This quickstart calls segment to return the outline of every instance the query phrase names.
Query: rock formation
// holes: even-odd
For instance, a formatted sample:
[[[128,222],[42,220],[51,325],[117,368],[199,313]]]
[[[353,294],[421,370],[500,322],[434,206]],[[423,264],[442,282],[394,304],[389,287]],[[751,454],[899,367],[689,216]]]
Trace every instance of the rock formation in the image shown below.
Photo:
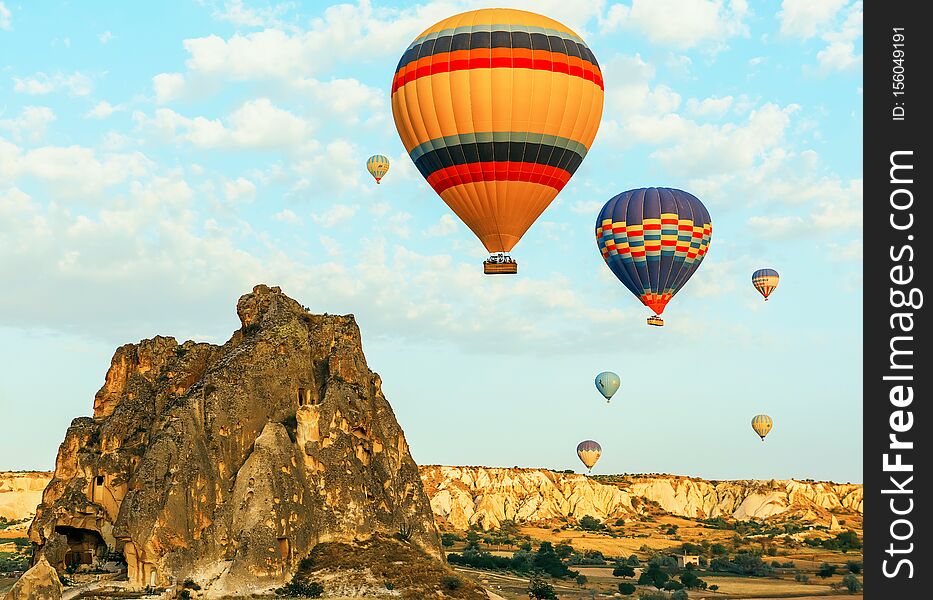
[[[57,572],[44,557],[40,557],[36,564],[32,567],[19,579],[5,596],[3,600],[61,600],[63,588]]]
[[[799,516],[808,522],[830,525],[832,510],[861,515],[863,495],[862,485],[788,480],[754,481],[750,480],[713,482],[678,476],[621,476],[603,480],[578,474],[562,473],[538,469],[424,466],[421,473],[434,515],[454,528],[463,530],[475,525],[488,529],[498,527],[502,521],[532,522],[590,515],[602,520],[628,517],[644,512],[649,503],[670,514],[692,518],[730,517],[740,519]]]
[[[95,397],[93,416],[74,419],[59,449],[53,478],[46,488],[29,533],[40,558],[59,568],[74,562],[91,563],[112,552],[125,555],[130,582],[140,585],[160,585],[189,578],[214,589],[263,590],[286,579],[319,542],[352,543],[375,536],[393,536],[403,530],[411,543],[433,557],[443,557],[430,506],[404,436],[381,389],[381,379],[367,367],[354,316],[313,315],[278,289],[260,285],[239,299],[237,310],[242,326],[223,346],[157,337],[121,347],[115,353],[104,384]]]
[[[33,516],[37,505],[41,500],[42,493],[51,478],[50,474],[43,472],[0,472],[0,516],[9,520],[19,520]]]

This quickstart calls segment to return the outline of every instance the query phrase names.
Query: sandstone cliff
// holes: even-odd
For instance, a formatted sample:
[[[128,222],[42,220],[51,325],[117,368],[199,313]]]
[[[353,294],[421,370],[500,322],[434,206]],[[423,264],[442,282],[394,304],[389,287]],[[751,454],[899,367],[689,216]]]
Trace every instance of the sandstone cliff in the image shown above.
[[[119,348],[94,403],[94,416],[74,419],[59,449],[53,477],[44,493],[28,535],[53,566],[95,562],[108,553],[124,554],[131,583],[158,585],[190,578],[217,589],[262,589],[286,579],[319,542],[348,543],[405,531],[414,545],[433,557],[443,557],[430,506],[401,428],[381,390],[380,377],[368,369],[354,316],[314,315],[276,288],[258,286],[238,300],[237,311],[242,326],[223,346],[157,337]]]
[[[830,510],[861,515],[863,495],[862,485],[789,480],[713,482],[678,476],[629,476],[598,479],[579,474],[562,473],[538,469],[424,466],[420,472],[435,516],[456,529],[466,529],[473,525],[488,529],[497,527],[504,519],[528,523],[589,515],[603,520],[629,517],[645,512],[650,502],[669,514],[693,518],[730,517],[740,519],[798,516],[810,523],[831,525],[833,516]]]
[[[33,516],[37,505],[40,503],[43,491],[51,479],[51,475],[46,472],[0,472],[0,516],[9,520],[19,520]]]

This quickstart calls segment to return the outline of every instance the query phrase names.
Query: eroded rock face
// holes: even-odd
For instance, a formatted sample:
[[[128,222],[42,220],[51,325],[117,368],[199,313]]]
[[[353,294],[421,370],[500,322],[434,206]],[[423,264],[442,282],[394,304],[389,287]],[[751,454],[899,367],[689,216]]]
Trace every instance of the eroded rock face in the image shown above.
[[[41,500],[42,493],[52,477],[46,472],[0,472],[0,517],[12,520],[17,520],[30,517],[34,514],[36,506]]]
[[[46,488],[29,536],[56,567],[97,560],[104,552],[121,552],[126,556],[130,580],[140,585],[158,585],[191,577],[203,585],[256,590],[286,579],[317,542],[347,542],[411,529],[412,541],[434,557],[443,557],[430,506],[404,436],[381,389],[381,380],[367,366],[354,316],[314,315],[276,288],[260,285],[239,299],[237,310],[242,326],[224,346],[158,337],[117,349],[104,385],[94,399],[94,417],[74,419],[59,450],[53,479]]]
[[[798,515],[812,523],[831,524],[830,509],[862,514],[862,485],[789,480],[757,481],[750,480],[713,482],[679,476],[631,476],[614,483],[603,483],[580,474],[562,473],[538,469],[426,466],[420,469],[434,514],[458,530],[477,525],[485,529],[496,528],[502,521],[533,522],[570,517],[578,519],[588,515],[604,520],[630,516],[643,511],[647,501],[672,514],[693,518],[729,517],[743,519]]]
[[[17,581],[9,592],[4,596],[4,600],[61,600],[63,588],[57,572],[44,557],[40,557],[37,563],[32,567]]]

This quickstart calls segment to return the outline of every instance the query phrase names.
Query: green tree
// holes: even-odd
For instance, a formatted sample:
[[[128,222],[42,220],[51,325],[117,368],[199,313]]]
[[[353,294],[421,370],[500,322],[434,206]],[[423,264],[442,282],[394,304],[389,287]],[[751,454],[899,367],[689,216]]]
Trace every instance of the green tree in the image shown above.
[[[554,589],[547,581],[539,577],[533,577],[530,581],[527,591],[531,597],[540,600],[557,600],[558,598]]]
[[[688,600],[688,594],[685,589],[676,590],[671,596],[669,600]]]
[[[643,570],[638,580],[639,585],[652,585],[659,589],[663,588],[664,584],[668,581],[669,577],[667,573],[662,570],[656,563]]]
[[[863,564],[861,561],[857,561],[851,560],[846,563],[846,567],[851,573],[856,574],[860,574],[863,569]]]
[[[604,529],[605,527],[600,520],[596,518],[589,515],[585,515],[580,519],[578,523],[581,528],[585,530],[592,531],[598,531]]]
[[[831,565],[823,562],[820,567],[816,574],[820,577],[825,579],[831,577],[836,574],[837,569],[836,565]]]
[[[576,576],[575,580],[578,586],[584,586],[587,582],[587,577],[581,574]]]
[[[573,548],[568,542],[562,542],[553,548],[555,552],[561,560],[565,560],[570,557],[573,553]]]
[[[449,533],[443,533],[441,537],[443,547],[451,547],[459,538],[455,534]]]
[[[686,570],[680,577],[681,582],[687,589],[707,589],[707,583],[701,579],[691,570]]]
[[[636,591],[636,587],[632,584],[623,582],[618,584],[618,589],[619,593],[626,596],[631,595]]]
[[[634,568],[626,564],[622,564],[615,566],[611,574],[616,577],[626,577],[626,578],[635,576],[635,572]]]

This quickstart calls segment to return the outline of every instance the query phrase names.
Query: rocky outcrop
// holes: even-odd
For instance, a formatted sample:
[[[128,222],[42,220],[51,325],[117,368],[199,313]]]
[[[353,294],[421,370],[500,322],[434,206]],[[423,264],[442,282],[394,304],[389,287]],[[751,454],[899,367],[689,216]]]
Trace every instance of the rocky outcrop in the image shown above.
[[[830,510],[862,514],[862,485],[789,480],[712,482],[693,478],[672,476],[627,476],[601,480],[579,474],[563,473],[537,469],[424,466],[421,473],[435,516],[455,529],[466,529],[474,525],[487,529],[498,527],[502,521],[535,522],[591,515],[602,520],[630,517],[645,512],[652,505],[667,513],[692,518],[730,517],[741,519],[799,516],[814,523],[830,525]]]
[[[5,596],[3,600],[61,600],[63,589],[57,572],[44,557],[40,557],[37,563],[33,566],[19,579]]]
[[[0,472],[0,516],[9,520],[19,520],[33,516],[36,508],[40,501],[43,491],[51,479],[51,475],[46,472]]]
[[[380,377],[368,369],[354,316],[314,315],[276,288],[259,285],[236,305],[242,326],[223,346],[159,337],[120,347],[115,354],[103,386],[94,399],[94,416],[74,419],[59,449],[54,476],[46,489],[29,534],[39,553],[59,569],[72,562],[93,563],[109,553],[123,553],[131,582],[141,585],[161,585],[188,577],[212,589],[260,590],[285,580],[315,545],[324,542],[352,543],[376,535],[410,534],[410,540],[430,556],[443,557],[430,506],[403,433],[381,389]]]

